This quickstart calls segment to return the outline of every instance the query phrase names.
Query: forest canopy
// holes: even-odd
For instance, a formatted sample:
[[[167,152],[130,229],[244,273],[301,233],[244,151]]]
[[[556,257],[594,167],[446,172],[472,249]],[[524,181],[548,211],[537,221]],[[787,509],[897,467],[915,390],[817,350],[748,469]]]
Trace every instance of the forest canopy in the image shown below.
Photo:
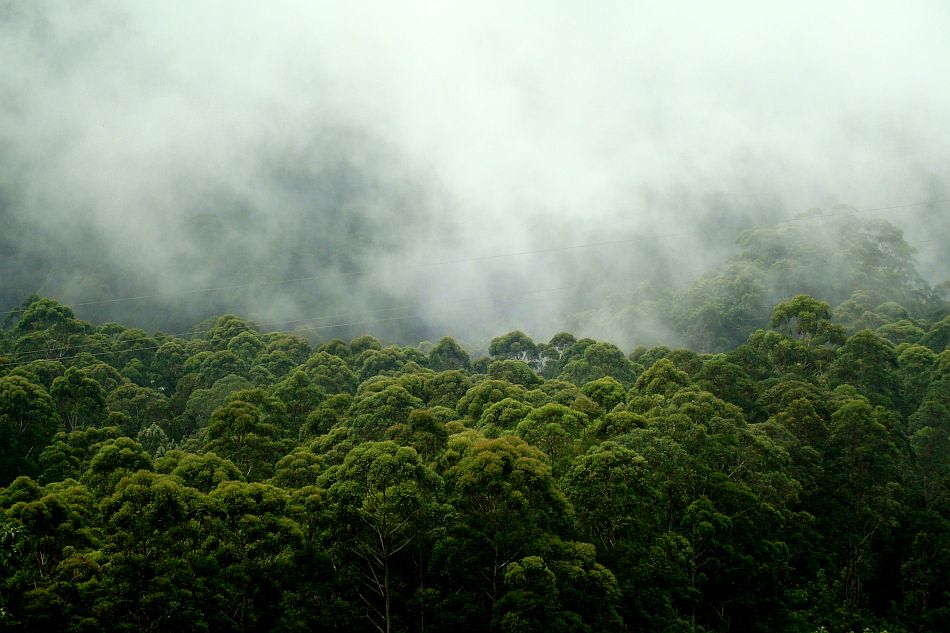
[[[668,320],[685,346],[654,344],[624,350],[613,342],[560,332],[543,341],[516,329],[469,349],[448,336],[407,346],[362,333],[347,341],[263,329],[235,314],[220,315],[178,335],[80,319],[71,306],[32,295],[8,314],[0,338],[0,626],[3,630],[694,631],[940,631],[950,612],[950,305],[916,273],[910,248],[892,226],[848,215],[834,218],[819,240],[796,222],[745,232],[739,254],[683,291],[643,289],[595,312],[637,339],[641,320]]]

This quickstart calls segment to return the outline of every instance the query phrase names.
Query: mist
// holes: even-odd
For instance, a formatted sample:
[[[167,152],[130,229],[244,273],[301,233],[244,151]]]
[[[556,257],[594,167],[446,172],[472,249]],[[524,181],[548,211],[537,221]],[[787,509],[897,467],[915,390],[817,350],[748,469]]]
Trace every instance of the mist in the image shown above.
[[[172,330],[224,311],[244,315],[269,328],[305,328],[325,338],[361,331],[410,342],[447,334],[472,343],[517,327],[543,339],[566,327],[632,344],[621,332],[603,332],[575,315],[604,306],[611,293],[683,284],[733,254],[736,234],[750,226],[788,219],[807,209],[845,204],[883,218],[904,230],[928,282],[947,280],[950,185],[950,87],[950,10],[945,3],[796,3],[785,8],[761,3],[485,3],[461,9],[446,3],[62,2],[0,2],[0,222],[6,227],[0,299],[10,307],[34,291],[76,306],[78,315]]]

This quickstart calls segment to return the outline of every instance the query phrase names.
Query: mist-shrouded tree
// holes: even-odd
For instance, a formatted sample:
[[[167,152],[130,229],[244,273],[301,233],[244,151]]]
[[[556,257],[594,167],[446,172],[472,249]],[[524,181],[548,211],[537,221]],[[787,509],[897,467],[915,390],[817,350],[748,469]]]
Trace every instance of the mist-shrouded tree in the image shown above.
[[[41,355],[47,358],[63,358],[71,353],[71,342],[77,342],[84,335],[91,332],[91,326],[77,319],[72,309],[53,300],[42,298],[33,302],[20,313],[20,317],[13,329],[14,347],[17,352],[30,354],[31,359]]]
[[[206,330],[204,338],[207,340],[213,350],[225,350],[232,339],[245,332],[254,334],[254,328],[251,324],[237,316],[232,314],[225,314],[216,319],[213,326]]]
[[[443,337],[439,341],[428,353],[429,363],[431,368],[436,371],[457,370],[464,370],[470,368],[470,359],[469,354],[462,349],[461,346],[450,337]]]
[[[490,378],[498,380],[503,380],[513,384],[518,384],[528,388],[536,386],[540,384],[541,380],[528,364],[521,360],[505,359],[491,361],[487,369],[487,373]]]
[[[528,363],[534,362],[538,354],[538,348],[536,343],[527,335],[519,330],[516,330],[504,335],[493,339],[489,346],[489,353],[494,358],[508,358],[516,360],[520,360]]]

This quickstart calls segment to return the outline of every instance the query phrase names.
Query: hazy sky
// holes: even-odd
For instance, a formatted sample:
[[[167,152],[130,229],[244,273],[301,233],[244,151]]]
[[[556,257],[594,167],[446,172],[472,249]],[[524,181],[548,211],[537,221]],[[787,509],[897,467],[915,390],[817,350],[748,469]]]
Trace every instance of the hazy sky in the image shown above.
[[[387,2],[71,2],[32,0],[0,2],[0,186],[8,214],[82,248],[81,229],[110,245],[96,257],[172,301],[192,301],[182,291],[241,280],[245,272],[229,264],[228,250],[259,269],[272,262],[275,279],[296,270],[332,280],[350,315],[379,308],[369,296],[384,287],[391,298],[421,302],[429,315],[456,304],[471,321],[473,296],[499,304],[533,289],[592,283],[634,286],[644,260],[610,247],[565,252],[561,260],[542,254],[432,266],[434,262],[648,235],[693,234],[661,239],[661,265],[689,275],[728,251],[715,226],[739,227],[841,202],[860,209],[929,201],[929,206],[881,213],[919,241],[924,265],[946,266],[945,247],[932,236],[946,236],[950,154],[950,6],[945,2],[537,2],[417,3]],[[360,276],[325,254],[298,251],[305,231],[319,232],[322,251],[366,231],[373,247],[356,255]],[[233,307],[267,318],[299,318],[298,288],[286,287],[259,306],[246,294]],[[86,299],[91,287],[73,284],[59,291],[71,302]],[[540,298],[542,311],[558,302],[554,291]],[[596,250],[593,270],[574,264]]]

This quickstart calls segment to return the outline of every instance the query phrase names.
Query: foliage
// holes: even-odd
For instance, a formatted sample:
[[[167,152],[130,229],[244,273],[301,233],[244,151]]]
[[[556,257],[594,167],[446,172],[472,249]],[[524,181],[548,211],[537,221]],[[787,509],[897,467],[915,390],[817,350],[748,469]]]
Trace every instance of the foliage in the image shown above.
[[[945,351],[947,320],[912,270],[900,236],[878,224],[853,221],[852,232],[839,235],[842,253],[829,255],[825,244],[809,244],[794,226],[753,231],[742,238],[743,254],[687,292],[668,320],[701,352],[669,347],[639,348],[627,356],[613,344],[562,332],[542,344],[517,329],[488,343],[489,358],[475,359],[448,336],[422,349],[385,345],[369,335],[312,347],[289,333],[263,333],[234,314],[211,320],[189,337],[145,333],[110,322],[95,328],[55,301],[33,297],[0,343],[17,356],[0,368],[0,630],[483,631],[684,631],[943,630],[950,608],[950,351]],[[814,277],[829,266],[851,274],[849,289]]]

